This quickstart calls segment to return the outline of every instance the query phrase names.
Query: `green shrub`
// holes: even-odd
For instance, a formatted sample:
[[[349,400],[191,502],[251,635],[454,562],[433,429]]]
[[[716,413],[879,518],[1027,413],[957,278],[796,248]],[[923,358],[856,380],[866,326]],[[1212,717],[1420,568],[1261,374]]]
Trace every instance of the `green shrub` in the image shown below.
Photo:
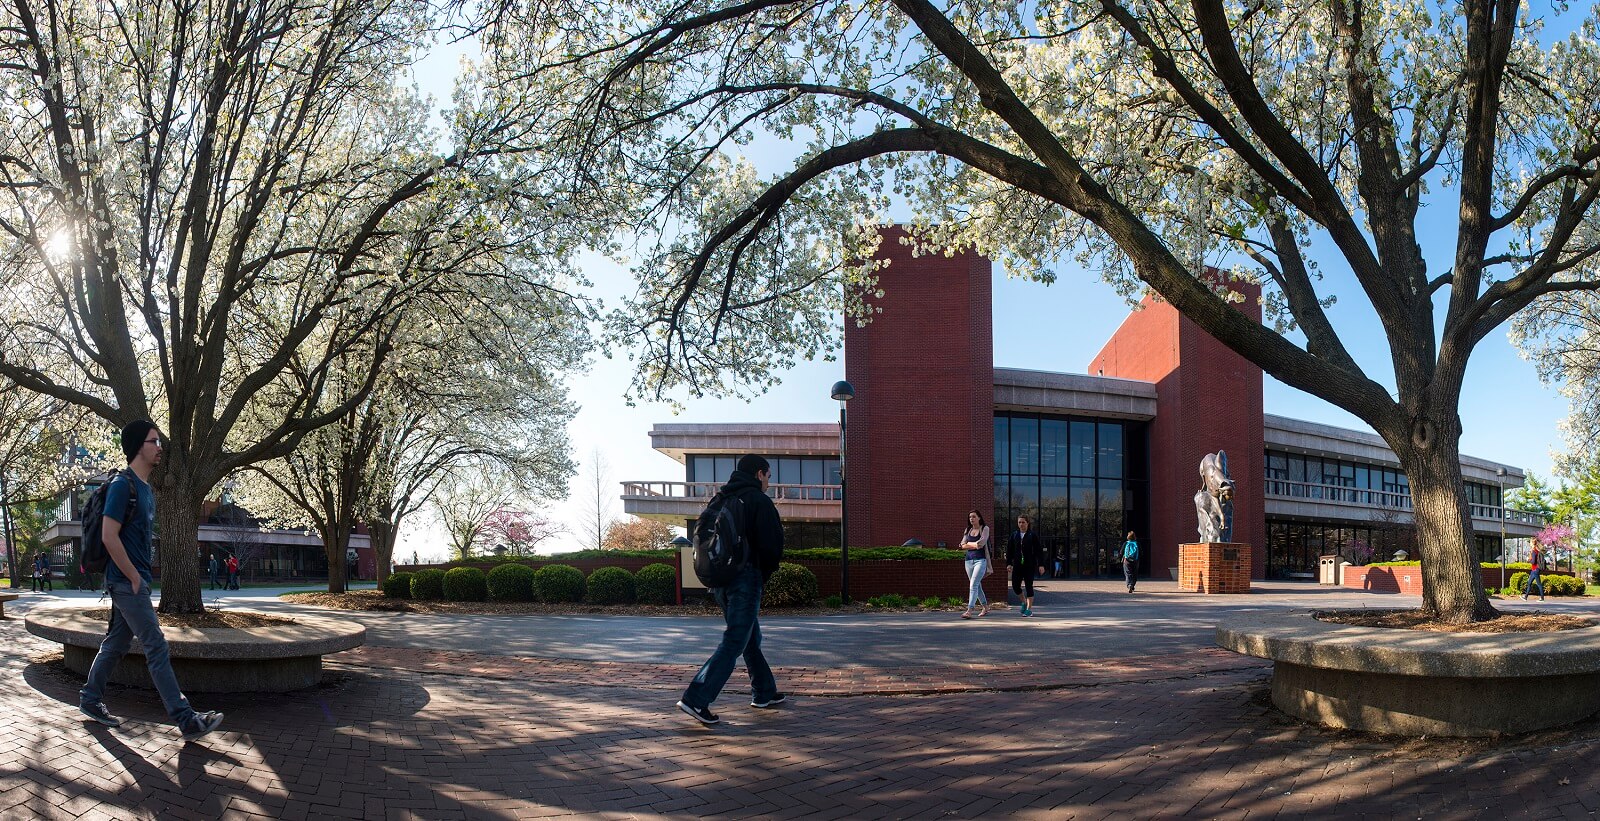
[[[583,572],[569,565],[553,564],[537,569],[534,578],[534,588],[538,600],[549,603],[569,603],[583,601],[586,586]]]
[[[818,584],[815,573],[801,565],[785,562],[780,564],[776,571],[767,582],[763,594],[762,607],[802,606],[808,604],[818,597]]]
[[[918,600],[895,593],[889,593],[870,598],[867,603],[869,606],[883,608],[904,608],[918,605]]]
[[[940,607],[940,598],[936,597],[927,597],[920,602],[921,606],[928,609],[934,609]]]
[[[1559,575],[1540,575],[1547,596],[1583,596],[1586,592],[1584,582],[1574,577]],[[1511,575],[1507,587],[1502,590],[1502,595],[1513,596],[1520,596],[1526,593],[1537,594],[1538,589],[1526,590],[1528,581],[1529,573],[1520,571]]]
[[[488,599],[494,601],[529,602],[535,600],[534,583],[535,571],[529,566],[522,564],[503,564],[489,571],[486,580]]]
[[[602,567],[593,571],[588,577],[585,599],[588,603],[601,605],[632,604],[635,599],[635,580],[633,574],[621,567]]]
[[[486,577],[483,571],[475,567],[457,567],[447,571],[444,578],[443,591],[445,600],[463,602],[481,602],[487,599]]]
[[[382,593],[386,598],[409,599],[412,595],[412,582],[414,574],[405,572],[391,573],[383,582],[381,586]]]
[[[945,605],[948,607],[962,607],[965,605],[965,601],[958,597],[952,596],[945,599]]]
[[[965,559],[965,551],[945,548],[892,546],[892,547],[858,548],[853,547],[850,552],[850,561],[867,560],[944,560]],[[807,548],[785,551],[785,558],[796,560],[839,560],[841,552],[838,548]]]
[[[634,582],[636,599],[639,603],[661,605],[674,604],[677,599],[677,581],[676,570],[672,564],[656,563],[641,568],[634,576]]]
[[[843,604],[843,600],[841,596],[836,594],[827,597],[824,602],[825,606],[831,608],[840,608]]]
[[[438,600],[444,598],[444,582],[446,571],[435,568],[431,568],[420,571],[413,575],[411,582],[411,597],[418,600]]]

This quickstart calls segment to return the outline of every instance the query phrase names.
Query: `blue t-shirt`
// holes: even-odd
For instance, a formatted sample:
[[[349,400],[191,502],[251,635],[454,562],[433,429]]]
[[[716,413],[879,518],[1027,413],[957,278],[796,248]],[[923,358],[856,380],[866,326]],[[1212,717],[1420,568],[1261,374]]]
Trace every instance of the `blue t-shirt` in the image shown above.
[[[153,489],[135,475],[120,473],[112,481],[106,497],[104,517],[121,522],[120,537],[125,551],[146,586],[152,582],[152,537],[155,508]],[[115,562],[108,561],[106,569],[106,581],[128,581]],[[121,521],[127,511],[130,493],[137,493],[131,521]]]

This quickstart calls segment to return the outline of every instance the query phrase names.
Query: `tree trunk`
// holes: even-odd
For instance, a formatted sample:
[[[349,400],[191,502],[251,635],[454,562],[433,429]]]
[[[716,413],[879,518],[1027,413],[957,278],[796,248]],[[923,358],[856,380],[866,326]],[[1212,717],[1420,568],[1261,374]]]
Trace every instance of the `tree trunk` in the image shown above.
[[[1395,449],[1410,485],[1423,583],[1423,609],[1441,620],[1462,623],[1492,619],[1498,615],[1485,594],[1460,465],[1459,448],[1459,423],[1454,426],[1417,422],[1403,446]]]
[[[383,581],[390,575],[392,566],[393,540],[393,529],[385,522],[374,521],[369,523],[370,542],[374,550],[376,562],[376,579],[381,587]]]
[[[199,515],[204,500],[203,493],[195,490],[191,484],[175,478],[169,473],[164,482],[157,486],[157,533],[160,539],[159,557],[161,590],[159,612],[171,614],[201,613],[204,609],[201,592],[201,557],[198,539]]]

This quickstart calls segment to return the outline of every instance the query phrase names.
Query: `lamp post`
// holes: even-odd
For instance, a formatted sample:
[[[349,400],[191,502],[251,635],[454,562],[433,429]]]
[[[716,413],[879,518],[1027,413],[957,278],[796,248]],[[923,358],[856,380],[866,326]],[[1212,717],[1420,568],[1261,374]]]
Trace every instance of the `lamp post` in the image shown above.
[[[1506,547],[1505,539],[1506,503],[1504,488],[1504,484],[1507,473],[1506,468],[1497,468],[1496,474],[1499,491],[1500,521],[1500,586],[1503,590],[1505,586],[1505,551]]]
[[[847,381],[841,380],[832,385],[831,398],[839,402],[840,412],[839,422],[840,438],[839,470],[840,480],[841,524],[841,600],[845,603],[850,603],[849,580],[846,475],[847,434],[847,416],[846,403],[855,396],[853,386]]]

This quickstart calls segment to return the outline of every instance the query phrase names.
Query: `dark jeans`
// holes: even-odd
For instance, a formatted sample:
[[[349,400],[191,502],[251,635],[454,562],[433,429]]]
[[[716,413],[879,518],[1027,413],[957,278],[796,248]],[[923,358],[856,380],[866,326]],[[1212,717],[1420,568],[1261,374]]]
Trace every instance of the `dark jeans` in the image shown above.
[[[718,697],[733,671],[736,659],[742,655],[751,678],[754,701],[766,700],[778,694],[775,678],[761,650],[761,638],[758,620],[763,583],[760,570],[751,564],[745,568],[731,585],[725,588],[713,588],[712,593],[724,612],[726,626],[719,645],[685,690],[682,700],[688,706],[697,708],[708,707]]]
[[[1135,588],[1137,580],[1136,562],[1125,560],[1122,563],[1126,583],[1130,592]]]
[[[1524,598],[1533,591],[1536,585],[1541,599],[1545,597],[1545,589],[1542,580],[1541,568],[1532,568],[1523,591]]]
[[[239,590],[239,577],[237,572],[229,572],[227,578],[227,583],[224,589],[235,590]]]
[[[209,579],[210,589],[215,590],[219,584],[219,573],[216,569],[209,570]]]
[[[33,592],[41,592],[41,588],[48,590],[53,593],[53,585],[50,576],[35,576],[33,579]]]
[[[172,668],[169,648],[160,628],[152,602],[148,584],[142,583],[138,593],[133,593],[130,582],[118,580],[107,584],[113,604],[108,631],[91,666],[86,682],[80,693],[80,704],[102,702],[106,685],[112,672],[130,648],[132,639],[137,637],[142,645],[150,676],[170,717],[180,727],[194,715],[194,711],[180,689]]]
[[[1013,593],[1017,595],[1024,595],[1029,598],[1034,597],[1034,582],[1036,569],[1033,565],[1026,565],[1022,566],[1012,566],[1011,571],[1011,576]]]

